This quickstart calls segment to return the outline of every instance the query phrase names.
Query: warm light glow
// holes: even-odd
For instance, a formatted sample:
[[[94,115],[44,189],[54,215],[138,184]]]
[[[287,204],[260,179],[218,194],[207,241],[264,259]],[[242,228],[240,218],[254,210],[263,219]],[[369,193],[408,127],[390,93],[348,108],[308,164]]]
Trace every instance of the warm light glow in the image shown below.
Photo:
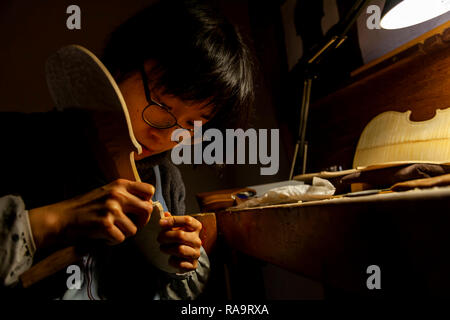
[[[388,12],[382,19],[380,24],[383,29],[397,29],[411,26],[432,19],[449,11],[450,11],[450,0],[404,0]]]

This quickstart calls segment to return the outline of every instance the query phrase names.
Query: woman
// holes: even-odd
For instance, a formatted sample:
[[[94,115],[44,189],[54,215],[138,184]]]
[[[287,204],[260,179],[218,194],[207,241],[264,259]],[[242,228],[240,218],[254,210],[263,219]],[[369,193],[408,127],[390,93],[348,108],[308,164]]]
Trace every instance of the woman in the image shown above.
[[[12,156],[2,157],[1,165],[2,178],[0,192],[0,278],[4,288],[16,288],[15,294],[68,299],[137,298],[154,299],[194,299],[203,289],[208,277],[209,263],[198,236],[202,225],[192,217],[184,216],[184,186],[179,172],[168,158],[168,152],[177,144],[171,140],[171,133],[178,127],[192,131],[194,121],[202,121],[204,126],[222,129],[236,127],[240,118],[245,123],[253,96],[252,63],[247,49],[236,29],[223,18],[206,6],[196,1],[172,1],[164,0],[140,12],[117,29],[107,43],[102,60],[117,82],[127,105],[135,137],[143,147],[143,153],[136,156],[138,170],[144,183],[120,180],[105,185],[97,167],[92,166],[93,161],[89,147],[90,132],[84,129],[87,121],[79,114],[67,111],[38,114],[4,113],[1,118],[1,136],[4,153]],[[19,277],[35,262],[60,248],[76,244],[94,248],[84,258],[81,265],[83,274],[81,290],[68,290],[66,284],[67,274],[62,272],[32,289],[18,289]],[[158,238],[162,251],[171,255],[170,262],[180,273],[169,274],[147,265],[126,239],[130,238],[148,221],[152,209],[150,199],[160,201],[168,212],[161,222],[162,230]]]

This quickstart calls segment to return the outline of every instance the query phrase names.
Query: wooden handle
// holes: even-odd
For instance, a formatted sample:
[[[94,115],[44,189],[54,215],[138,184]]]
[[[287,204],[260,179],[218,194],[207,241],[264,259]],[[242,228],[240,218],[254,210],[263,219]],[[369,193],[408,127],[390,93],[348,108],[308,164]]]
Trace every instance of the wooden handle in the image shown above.
[[[27,288],[36,283],[52,275],[66,267],[72,264],[77,262],[83,255],[85,253],[78,249],[73,246],[57,251],[32,267],[20,276],[20,280],[23,287]]]

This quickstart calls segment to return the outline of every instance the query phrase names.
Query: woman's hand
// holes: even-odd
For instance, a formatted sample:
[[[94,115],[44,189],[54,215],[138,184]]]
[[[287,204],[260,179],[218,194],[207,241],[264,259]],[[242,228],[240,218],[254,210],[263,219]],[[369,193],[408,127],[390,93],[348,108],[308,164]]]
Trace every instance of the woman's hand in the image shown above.
[[[43,247],[72,245],[78,242],[88,239],[100,239],[111,245],[117,244],[123,241],[128,237],[136,234],[137,230],[145,225],[149,220],[153,208],[151,200],[154,193],[154,187],[150,184],[120,179],[94,190],[84,195],[68,200],[54,204],[30,210],[29,214],[30,224],[37,249]]]
[[[169,262],[173,267],[178,268],[181,272],[185,272],[197,269],[198,261],[200,254],[200,249],[202,242],[199,236],[202,225],[198,220],[190,216],[172,216],[169,212],[165,212],[165,218],[161,219],[159,223],[162,229],[158,237],[158,241],[160,244],[160,250],[170,255]]]

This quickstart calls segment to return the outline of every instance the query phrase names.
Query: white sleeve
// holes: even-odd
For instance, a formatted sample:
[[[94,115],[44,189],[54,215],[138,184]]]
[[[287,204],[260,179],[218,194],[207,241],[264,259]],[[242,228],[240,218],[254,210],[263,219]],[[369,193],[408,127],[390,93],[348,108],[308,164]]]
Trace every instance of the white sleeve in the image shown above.
[[[28,215],[22,198],[18,196],[9,195],[0,198],[0,286],[6,287],[11,287],[19,283],[19,276],[31,267],[36,249],[32,234]]]
[[[210,264],[209,259],[203,247],[201,247],[201,254],[198,260],[198,266],[196,270],[185,273],[170,274],[166,272],[166,280],[159,292],[160,299],[165,300],[193,300],[197,298],[203,290],[208,280],[210,271]]]

